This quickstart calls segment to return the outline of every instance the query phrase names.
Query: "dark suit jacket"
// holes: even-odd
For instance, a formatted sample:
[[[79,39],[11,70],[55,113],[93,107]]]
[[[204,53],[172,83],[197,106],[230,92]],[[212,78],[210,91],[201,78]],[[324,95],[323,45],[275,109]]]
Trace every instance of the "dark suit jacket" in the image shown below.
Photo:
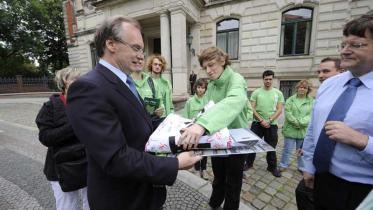
[[[178,168],[178,162],[176,158],[157,157],[144,152],[145,145],[152,132],[152,124],[150,118],[141,104],[126,85],[114,74],[108,69],[99,63],[95,69],[81,77],[70,86],[68,93],[67,113],[75,133],[86,146],[88,162],[88,198],[91,209],[107,210],[112,209],[142,209],[159,209],[164,203],[166,196],[165,188],[158,185],[172,185],[176,179]]]

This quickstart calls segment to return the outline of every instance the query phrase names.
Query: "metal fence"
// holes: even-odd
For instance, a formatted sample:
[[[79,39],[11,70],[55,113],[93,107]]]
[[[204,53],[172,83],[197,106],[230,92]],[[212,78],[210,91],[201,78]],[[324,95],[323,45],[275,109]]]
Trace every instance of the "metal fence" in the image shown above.
[[[41,77],[24,77],[20,75],[18,75],[14,77],[0,77],[0,93],[12,93],[33,92],[38,92],[55,91],[56,89],[53,79],[45,76]]]

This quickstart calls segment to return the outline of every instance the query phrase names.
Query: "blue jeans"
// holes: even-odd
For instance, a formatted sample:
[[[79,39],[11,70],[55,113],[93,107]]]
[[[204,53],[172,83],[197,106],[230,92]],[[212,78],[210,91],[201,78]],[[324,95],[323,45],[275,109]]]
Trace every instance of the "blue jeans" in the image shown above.
[[[294,148],[294,145],[296,145],[296,149],[298,149],[301,147],[303,140],[304,139],[298,139],[286,138],[285,136],[284,141],[284,146],[281,159],[280,166],[280,167],[285,168],[287,168],[289,165],[289,160],[292,152]],[[299,155],[299,157],[297,157],[298,167],[299,168],[303,167],[304,164],[302,159]]]

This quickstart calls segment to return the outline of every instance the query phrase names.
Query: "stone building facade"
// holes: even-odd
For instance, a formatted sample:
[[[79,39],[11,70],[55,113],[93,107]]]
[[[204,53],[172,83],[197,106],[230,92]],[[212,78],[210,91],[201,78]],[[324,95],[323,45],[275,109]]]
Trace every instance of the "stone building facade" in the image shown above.
[[[96,26],[106,17],[114,15],[122,15],[132,17],[138,20],[142,24],[146,55],[160,53],[165,56],[169,65],[164,75],[172,81],[174,96],[186,96],[189,88],[188,76],[192,70],[197,73],[200,78],[205,76],[199,65],[197,56],[201,49],[211,46],[218,46],[227,51],[232,58],[232,66],[246,78],[249,92],[262,85],[261,74],[266,68],[275,71],[276,77],[274,85],[282,90],[286,96],[290,95],[296,82],[304,78],[311,79],[314,85],[318,86],[315,70],[321,59],[328,56],[339,56],[338,48],[342,35],[342,29],[345,23],[351,19],[373,11],[373,0],[68,0],[64,2],[66,33],[68,40],[68,49],[70,64],[88,70],[92,68],[98,60],[94,53],[93,36]]]

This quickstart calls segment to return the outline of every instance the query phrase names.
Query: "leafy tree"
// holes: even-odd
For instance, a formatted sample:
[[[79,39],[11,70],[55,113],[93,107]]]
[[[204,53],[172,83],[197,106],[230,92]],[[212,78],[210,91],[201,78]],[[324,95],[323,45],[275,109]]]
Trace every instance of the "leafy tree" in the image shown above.
[[[0,76],[7,76],[19,74],[28,75],[46,74],[62,68],[68,66],[68,58],[63,19],[62,0],[0,0]],[[40,65],[35,66],[35,62]]]

